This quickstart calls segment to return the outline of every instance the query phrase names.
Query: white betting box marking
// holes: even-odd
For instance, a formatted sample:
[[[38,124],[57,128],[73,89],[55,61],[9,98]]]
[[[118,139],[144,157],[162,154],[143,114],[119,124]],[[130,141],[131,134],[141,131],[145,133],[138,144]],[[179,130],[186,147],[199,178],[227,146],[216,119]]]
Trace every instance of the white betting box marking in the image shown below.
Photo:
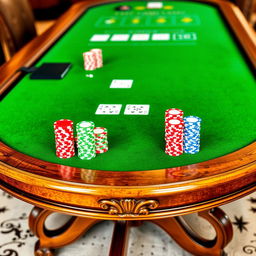
[[[133,34],[131,40],[132,41],[148,41],[150,37],[150,34]]]
[[[170,34],[168,33],[160,33],[162,34],[158,33],[160,34],[153,34],[152,36],[152,40],[155,41],[169,41],[170,39]]]
[[[114,79],[116,80],[112,80],[112,82],[110,86],[110,88],[131,88],[133,83],[133,80],[126,80]]]
[[[150,2],[147,4],[147,8],[150,9],[159,9],[163,8],[163,3],[161,2]]]
[[[110,41],[128,41],[130,36],[129,34],[114,34],[111,39]]]
[[[90,40],[92,42],[104,42],[109,41],[107,40],[111,37],[110,36],[109,34],[95,34],[95,36],[94,34]]]

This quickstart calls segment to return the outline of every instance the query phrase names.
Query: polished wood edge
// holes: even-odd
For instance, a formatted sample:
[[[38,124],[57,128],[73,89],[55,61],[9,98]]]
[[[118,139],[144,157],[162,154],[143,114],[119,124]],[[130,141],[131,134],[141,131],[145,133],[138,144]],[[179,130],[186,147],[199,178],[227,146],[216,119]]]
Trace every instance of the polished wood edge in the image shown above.
[[[250,166],[238,168],[230,171],[221,176],[221,174],[213,176],[209,179],[203,178],[195,180],[158,185],[148,186],[101,186],[86,184],[80,184],[41,177],[35,174],[31,174],[8,167],[4,170],[2,165],[0,165],[0,187],[10,193],[23,200],[31,203],[40,207],[47,208],[54,211],[61,211],[65,213],[71,212],[75,215],[89,217],[102,216],[103,219],[109,216],[109,210],[101,211],[102,203],[115,201],[119,202],[123,199],[137,200],[137,202],[143,202],[141,200],[157,202],[156,210],[152,209],[146,216],[138,215],[130,218],[143,219],[150,217],[158,218],[172,216],[176,214],[191,213],[197,210],[212,208],[219,205],[236,199],[242,195],[252,192],[256,189],[255,182],[256,180],[255,161]],[[116,217],[111,216],[107,219],[119,219],[121,214]],[[125,213],[122,218],[129,219]]]
[[[106,213],[96,213],[92,211],[63,209],[63,206],[56,206],[59,201],[61,205],[61,195],[57,201],[56,196],[65,193],[67,199],[67,194],[71,192],[75,194],[77,203],[82,196],[88,199],[85,207],[99,208],[98,200],[133,199],[145,199],[158,200],[160,205],[159,213],[152,211],[148,216],[157,218],[197,211],[201,209],[211,208],[222,202],[227,202],[254,190],[251,186],[255,181],[256,157],[256,142],[238,151],[222,157],[201,163],[182,167],[158,170],[131,172],[114,172],[90,170],[98,175],[98,180],[90,182],[85,179],[85,184],[74,182],[44,177],[43,173],[50,171],[56,175],[59,169],[66,166],[49,163],[27,156],[12,149],[0,142],[0,180],[17,189],[21,186],[24,192],[34,196],[39,201],[24,198],[21,194],[15,193],[16,197],[29,201],[36,205],[56,210],[71,212],[76,215],[95,217],[102,216],[102,219],[119,219]],[[49,31],[33,41],[26,47],[16,54],[12,60],[1,68],[0,88],[0,95],[11,86],[14,81],[20,77],[20,72],[14,73],[21,66],[30,66],[42,55],[91,4],[95,5],[109,2],[109,0],[80,3],[72,7]],[[198,2],[211,3],[219,6],[235,33],[244,36],[247,40],[239,39],[253,64],[255,64],[255,44],[249,29],[236,7],[226,2],[218,0],[210,0],[202,1]],[[166,208],[175,205],[171,200],[181,201],[177,207],[166,211],[161,211],[161,207]],[[176,179],[167,176],[178,169],[181,176]],[[188,199],[180,198],[180,194],[185,193]],[[45,201],[40,200],[40,193],[45,195]],[[86,169],[74,168],[77,173]],[[0,184],[2,188],[9,191],[7,187]],[[37,174],[29,173],[30,170],[39,173]],[[199,205],[200,200],[207,202]],[[141,220],[148,217],[140,216]],[[109,179],[105,177],[113,175]],[[228,193],[232,194],[225,197]]]
[[[215,198],[211,200],[205,202],[201,202],[196,204],[187,205],[182,207],[173,207],[160,210],[151,210],[151,213],[147,215],[125,216],[112,215],[107,212],[109,211],[103,211],[99,209],[91,208],[82,208],[74,207],[66,205],[55,203],[48,200],[43,200],[42,198],[38,198],[33,195],[29,195],[23,192],[10,187],[4,186],[0,182],[0,189],[2,189],[11,195],[23,201],[38,207],[51,211],[69,215],[89,218],[101,220],[147,220],[167,218],[172,217],[186,215],[203,211],[209,210],[216,207],[226,204],[255,192],[256,183],[241,190],[219,198]]]
[[[231,3],[231,6],[227,1],[223,4],[219,6],[226,17],[228,15],[229,19],[227,19],[228,23],[231,25],[232,29],[234,32],[240,43],[243,47],[247,55],[251,61],[254,71],[256,68],[256,34],[252,27],[250,25],[241,11],[238,7]]]
[[[77,189],[83,189],[87,188],[91,190],[95,189],[104,188],[108,189],[110,185],[116,188],[126,189],[139,188],[150,188],[154,190],[161,187],[178,187],[180,192],[182,188],[191,187],[191,183],[200,182],[207,183],[207,186],[214,185],[213,178],[225,181],[232,181],[242,177],[243,175],[247,174],[251,176],[255,175],[256,163],[256,142],[230,154],[214,159],[196,164],[186,166],[155,170],[127,172],[123,171],[103,171],[83,169],[60,165],[47,162],[25,155],[14,150],[0,142],[0,177],[3,176],[11,178],[17,181],[32,185],[39,184],[44,181],[46,187],[53,189],[61,187],[65,190],[66,187],[73,187]],[[81,179],[63,180],[60,172],[63,168],[65,174],[66,168],[68,172],[70,168],[74,169],[75,173],[81,176]],[[86,178],[84,173],[89,174]],[[50,173],[51,177],[47,177]]]
[[[64,15],[57,21],[55,25],[42,35],[34,40],[18,53],[14,57],[10,62],[3,66],[0,70],[1,75],[0,80],[0,94],[10,87],[15,80],[20,76],[20,72],[14,72],[21,66],[29,66],[39,58],[68,28],[72,24],[91,6],[104,3],[113,2],[119,2],[121,1],[98,0],[94,1],[82,2],[75,5]],[[243,16],[235,6],[225,1],[219,0],[195,0],[199,2],[214,4],[220,7],[221,9],[227,17],[234,17],[230,20],[227,18],[232,27],[238,34],[242,33],[242,43],[245,49],[248,49],[249,52],[254,52],[254,54],[250,54],[249,57],[254,64],[256,61],[256,47],[253,38],[252,33],[249,33],[250,29],[248,25],[245,22]],[[36,168],[35,159],[26,156],[16,153],[17,161],[23,161],[29,165],[33,164],[33,168]],[[40,170],[40,166],[49,166],[48,162],[38,161],[38,167]],[[192,165],[187,168],[197,169],[198,165]],[[8,163],[7,159],[2,159],[3,162]],[[173,182],[173,180],[168,180],[165,182]],[[243,23],[238,23],[239,19]],[[150,174],[148,173],[142,176]],[[7,78],[7,83],[5,83]],[[243,41],[244,39],[248,40]]]
[[[22,72],[17,71],[21,67],[29,67],[35,63],[35,61],[39,59],[66,31],[86,10],[91,5],[88,3],[82,2],[74,5],[63,15],[55,22],[55,24],[42,34],[34,39],[18,52],[14,55],[12,59],[0,67],[0,74],[1,72],[0,81],[0,100],[3,93],[11,87],[14,82],[22,76]]]
[[[230,25],[231,29],[234,33],[239,42],[245,51],[254,69],[256,69],[256,34],[251,25],[249,24],[244,15],[238,7],[234,4],[229,1],[219,0],[193,0],[199,2],[212,4],[218,7],[223,15],[227,23]]]

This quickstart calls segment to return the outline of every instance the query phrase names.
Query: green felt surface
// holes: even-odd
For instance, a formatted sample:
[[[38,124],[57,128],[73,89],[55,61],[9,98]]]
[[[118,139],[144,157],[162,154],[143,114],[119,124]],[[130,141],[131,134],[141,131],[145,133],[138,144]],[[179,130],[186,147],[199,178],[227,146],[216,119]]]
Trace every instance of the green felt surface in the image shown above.
[[[256,85],[252,72],[221,15],[214,6],[193,2],[165,1],[165,5],[172,5],[172,10],[137,11],[133,10],[126,13],[119,13],[114,11],[118,3],[103,5],[89,10],[45,55],[36,65],[46,62],[71,62],[73,66],[65,78],[57,81],[30,80],[28,76],[21,80],[0,103],[0,137],[2,141],[17,150],[31,156],[51,162],[78,167],[102,170],[131,171],[136,170],[146,170],[181,166],[201,162],[221,156],[239,149],[254,141],[256,132]],[[80,160],[77,156],[68,160],[58,159],[55,155],[53,121],[67,117],[76,123],[83,120],[93,120],[96,125],[108,128],[110,151],[90,161]],[[179,157],[170,157],[164,153],[164,111],[172,107],[184,109],[185,115],[196,115],[202,118],[201,152],[196,155],[183,155]],[[197,41],[184,41],[156,42],[151,40],[147,42],[90,42],[90,38],[95,34],[134,33],[145,33],[192,32],[197,34]],[[83,66],[82,52],[98,47],[103,48],[105,67],[93,72],[84,72]],[[150,114],[146,116],[127,116],[123,114],[126,104],[150,104]],[[99,104],[123,104],[121,114],[117,116],[94,115]],[[112,79],[133,79],[134,83],[132,89],[109,89]],[[140,18],[147,23],[137,25],[130,22],[133,17]],[[193,17],[193,23],[180,23],[181,17]],[[116,18],[117,22],[113,24],[105,24],[103,19]],[[155,23],[156,18],[164,18],[168,21],[163,24]],[[145,6],[145,2],[132,2],[130,6]],[[93,73],[95,78],[86,78],[87,73]]]

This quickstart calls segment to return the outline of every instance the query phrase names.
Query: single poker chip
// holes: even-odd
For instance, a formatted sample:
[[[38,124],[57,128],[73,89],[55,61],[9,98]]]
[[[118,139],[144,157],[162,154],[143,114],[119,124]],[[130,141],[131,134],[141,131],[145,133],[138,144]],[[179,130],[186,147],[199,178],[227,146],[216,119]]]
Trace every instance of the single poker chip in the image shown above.
[[[179,118],[175,118],[168,120],[168,124],[165,131],[165,138],[166,144],[165,149],[165,153],[171,156],[178,156],[182,154],[183,154],[183,135],[184,123],[183,119]]]
[[[127,5],[123,5],[116,7],[115,10],[120,11],[128,11],[132,9],[132,7]]]
[[[106,128],[100,127],[95,127],[94,130],[95,141],[96,149],[96,154],[100,154],[104,153],[108,151],[108,132]]]
[[[66,119],[57,120],[54,124],[55,141],[56,147],[56,156],[64,159],[73,157],[75,154],[74,140],[73,125],[73,121]]]
[[[165,115],[172,118],[183,118],[184,112],[180,109],[174,108],[170,108],[172,109],[169,109],[165,111]]]
[[[78,157],[83,160],[90,160],[96,157],[96,149],[94,131],[95,124],[91,121],[82,121],[76,125],[77,139]]]

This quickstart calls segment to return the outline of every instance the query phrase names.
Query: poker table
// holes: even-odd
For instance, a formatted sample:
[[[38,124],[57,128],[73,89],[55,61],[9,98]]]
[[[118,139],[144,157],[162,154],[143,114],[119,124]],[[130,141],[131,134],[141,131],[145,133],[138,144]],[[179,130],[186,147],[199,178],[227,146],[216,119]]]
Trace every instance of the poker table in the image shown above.
[[[224,248],[232,238],[232,226],[227,216],[218,206],[239,198],[254,191],[256,178],[256,110],[256,84],[255,80],[256,54],[255,35],[236,6],[226,1],[216,0],[199,1],[167,1],[150,3],[143,1],[87,1],[76,4],[56,22],[54,26],[31,42],[0,68],[0,139],[0,187],[14,196],[34,205],[29,222],[31,230],[40,238],[35,248],[35,256],[53,255],[53,249],[66,245],[77,239],[94,224],[103,220],[114,220],[115,224],[110,255],[125,255],[129,227],[150,220],[165,230],[184,249],[196,255],[221,255]],[[53,124],[58,119],[69,119],[77,123],[81,121],[93,121],[96,125],[108,128],[109,151],[89,161],[77,158],[61,159],[56,157]],[[178,157],[172,157],[164,153],[164,112],[170,108],[183,109],[185,116],[194,115],[202,118],[201,139],[201,151],[197,154],[184,154]],[[72,67],[61,80],[30,79],[31,67],[38,67],[44,63],[71,63]],[[184,223],[181,216],[196,212],[212,224],[217,236],[212,240],[207,240],[199,236]],[[104,67],[93,71],[85,71],[82,53],[93,48],[99,48],[103,50]],[[47,230],[43,223],[52,212],[65,213],[74,216],[59,230]],[[121,104],[121,112],[115,115],[95,114],[99,104]],[[145,115],[125,115],[125,108],[127,104],[149,105],[149,113]],[[114,79],[133,80],[132,88],[109,88]]]

